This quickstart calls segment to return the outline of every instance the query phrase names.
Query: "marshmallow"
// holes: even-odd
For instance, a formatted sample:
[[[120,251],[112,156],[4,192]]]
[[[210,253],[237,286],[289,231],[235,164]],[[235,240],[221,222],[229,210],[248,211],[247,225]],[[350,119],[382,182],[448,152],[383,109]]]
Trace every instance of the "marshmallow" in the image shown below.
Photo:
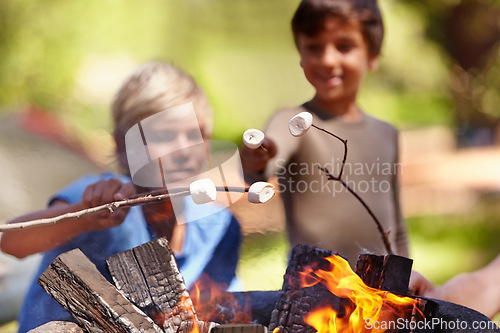
[[[197,204],[202,204],[214,201],[216,199],[217,191],[216,187],[214,183],[211,179],[206,178],[204,179],[196,180],[190,184],[189,189],[192,200]]]
[[[265,182],[254,182],[250,187],[248,193],[248,200],[253,203],[264,203],[271,199],[274,196],[275,192],[275,188],[272,184]]]
[[[301,112],[293,117],[289,122],[288,124],[289,130],[292,135],[296,137],[301,136],[306,133],[309,129],[311,127],[313,118],[311,113],[307,112]]]
[[[265,137],[265,134],[261,131],[257,129],[249,129],[244,132],[243,137],[243,142],[248,148],[252,149],[256,149],[260,147]]]

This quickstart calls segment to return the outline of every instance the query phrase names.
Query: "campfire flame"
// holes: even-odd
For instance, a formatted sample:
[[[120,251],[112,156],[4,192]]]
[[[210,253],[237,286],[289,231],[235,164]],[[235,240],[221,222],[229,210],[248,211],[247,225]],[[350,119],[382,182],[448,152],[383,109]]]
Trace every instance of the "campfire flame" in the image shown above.
[[[238,302],[232,293],[224,292],[227,288],[226,285],[214,282],[208,276],[204,275],[195,283],[194,289],[190,293],[190,295],[197,313],[198,319],[205,322],[215,322],[228,324],[233,323],[243,324],[252,322],[249,300],[243,305]]]
[[[182,296],[181,299],[180,304],[185,312],[191,314],[189,320],[192,321],[193,325],[191,330],[190,333],[200,333],[200,329],[199,329],[197,317],[194,312],[192,300],[187,296]]]
[[[311,287],[319,283],[323,285],[333,294],[341,298],[341,302],[351,300],[351,306],[346,306],[345,314],[339,314],[331,307],[319,307],[310,312],[304,319],[305,323],[316,329],[318,333],[337,332],[359,332],[365,330],[367,323],[371,323],[392,320],[405,317],[413,310],[415,300],[409,297],[398,296],[389,292],[368,287],[362,280],[351,268],[346,260],[339,256],[334,255],[325,259],[329,262],[330,270],[307,267],[299,274],[302,287]]]

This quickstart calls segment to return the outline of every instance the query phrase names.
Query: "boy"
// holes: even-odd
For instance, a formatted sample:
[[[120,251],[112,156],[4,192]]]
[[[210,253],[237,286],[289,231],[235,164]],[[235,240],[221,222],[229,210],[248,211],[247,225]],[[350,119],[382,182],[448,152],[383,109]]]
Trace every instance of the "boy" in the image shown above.
[[[327,167],[333,174],[337,174],[343,158],[343,144],[319,131],[311,131],[299,138],[292,138],[288,131],[288,121],[296,114],[302,111],[308,111],[313,114],[315,125],[328,130],[347,140],[349,150],[343,178],[367,203],[381,222],[390,239],[395,254],[407,256],[408,252],[405,224],[400,209],[398,187],[398,134],[395,128],[364,113],[357,104],[358,91],[365,75],[376,68],[383,37],[383,26],[380,12],[375,0],[304,0],[299,4],[292,21],[292,30],[296,46],[300,56],[300,63],[306,78],[315,90],[314,98],[299,107],[280,111],[271,118],[265,129],[266,139],[262,145],[268,150],[241,148],[241,157],[244,170],[249,178],[268,178],[276,174],[285,208],[288,235],[291,246],[303,243],[336,251],[347,258],[351,266],[355,265],[358,255],[365,250],[374,253],[386,253],[380,237],[373,221],[357,200],[336,182],[328,181],[318,166]]]
[[[189,223],[181,223],[205,208],[186,201],[182,215],[174,216],[172,205],[166,202],[149,206],[135,207],[68,221],[52,226],[6,233],[2,237],[0,246],[3,251],[19,258],[35,253],[44,252],[42,263],[27,295],[19,317],[19,332],[25,332],[52,320],[72,320],[71,316],[36,283],[37,278],[58,255],[75,248],[80,248],[106,277],[110,280],[104,261],[110,256],[142,244],[157,236],[165,236],[169,239],[180,269],[188,288],[203,275],[218,283],[234,288],[236,280],[235,272],[241,238],[239,224],[226,209]],[[122,175],[107,173],[83,177],[59,192],[50,200],[48,208],[17,218],[10,223],[55,216],[122,199],[148,189],[131,184],[129,165],[135,162],[126,153],[126,133],[139,123],[160,115],[165,115],[162,122],[156,122],[152,128],[157,130],[155,140],[143,146],[141,141],[135,148],[141,146],[151,151],[168,149],[171,153],[162,157],[165,166],[164,170],[174,181],[194,175],[198,170],[192,167],[199,159],[191,154],[186,154],[183,148],[190,144],[202,143],[211,136],[211,110],[204,94],[189,75],[170,65],[161,63],[149,63],[139,68],[124,82],[113,103],[114,134],[118,163],[123,171]],[[187,126],[193,116],[185,111],[184,106],[175,108],[175,112],[170,112],[174,107],[187,102],[193,102],[199,127]]]

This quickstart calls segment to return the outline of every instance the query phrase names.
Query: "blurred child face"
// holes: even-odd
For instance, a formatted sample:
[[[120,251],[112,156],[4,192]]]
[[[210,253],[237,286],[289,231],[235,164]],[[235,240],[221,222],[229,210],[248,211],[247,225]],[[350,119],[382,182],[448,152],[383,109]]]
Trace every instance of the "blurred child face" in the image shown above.
[[[150,130],[155,133],[148,142],[148,147],[150,155],[160,157],[162,165],[165,181],[168,183],[176,182],[196,175],[207,158],[204,139],[201,134],[200,128],[196,119],[187,118],[158,122],[149,125]]]
[[[322,103],[328,104],[340,102],[349,103],[355,103],[357,92],[363,78],[367,71],[376,67],[377,58],[369,56],[367,44],[362,34],[360,25],[356,22],[347,22],[336,17],[330,17],[325,20],[324,28],[316,35],[311,37],[300,33],[297,37],[297,47],[301,58],[300,64],[307,79],[316,90],[315,100]]]

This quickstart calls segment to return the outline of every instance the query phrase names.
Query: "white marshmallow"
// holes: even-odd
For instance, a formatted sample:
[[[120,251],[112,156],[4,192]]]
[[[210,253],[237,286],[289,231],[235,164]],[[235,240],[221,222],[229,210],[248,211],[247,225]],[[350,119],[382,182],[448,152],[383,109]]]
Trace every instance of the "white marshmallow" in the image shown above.
[[[309,129],[311,127],[313,118],[311,113],[307,112],[304,111],[296,115],[292,118],[291,119],[288,124],[289,130],[292,135],[296,137],[301,136],[306,133]]]
[[[202,204],[214,201],[216,199],[217,191],[216,187],[214,183],[211,179],[206,178],[204,179],[196,180],[190,184],[189,188],[191,197],[193,201],[197,204]]]
[[[260,147],[265,137],[265,134],[261,131],[257,129],[249,129],[244,132],[243,137],[243,142],[248,148],[252,149],[256,149]]]
[[[253,203],[264,203],[271,199],[274,196],[275,192],[275,188],[272,184],[265,182],[254,182],[250,187],[248,193],[248,200]]]

